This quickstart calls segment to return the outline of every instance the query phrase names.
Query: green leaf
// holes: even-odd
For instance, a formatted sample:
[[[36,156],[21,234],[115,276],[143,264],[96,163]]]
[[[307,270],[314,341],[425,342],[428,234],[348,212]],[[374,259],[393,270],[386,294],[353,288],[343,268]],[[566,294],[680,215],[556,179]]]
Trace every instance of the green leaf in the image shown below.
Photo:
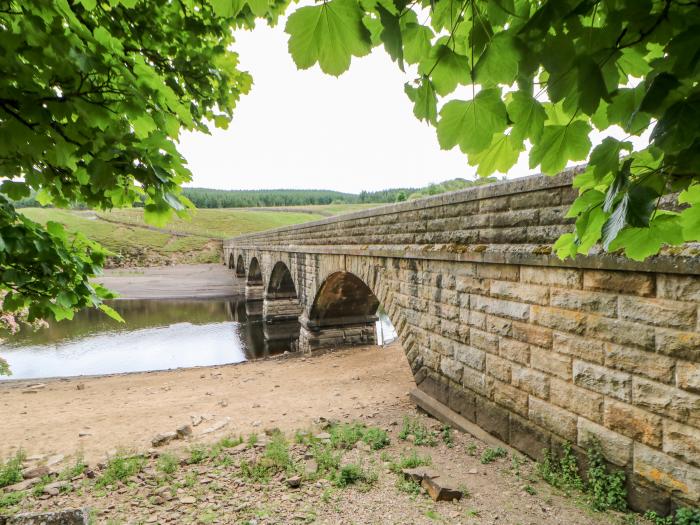
[[[512,93],[510,102],[508,104],[508,115],[513,124],[512,134],[514,138],[521,141],[528,138],[537,143],[543,131],[546,114],[542,105],[528,93],[523,91],[517,91]]]
[[[575,217],[586,211],[589,211],[593,208],[601,205],[604,200],[605,196],[602,192],[595,190],[588,190],[578,196],[569,209],[564,217],[570,218]]]
[[[501,92],[498,88],[483,89],[470,101],[453,100],[444,105],[440,112],[440,119],[437,125],[438,140],[442,149],[451,149],[458,144],[462,152],[472,155],[488,148],[491,143],[493,135],[504,131],[507,125],[507,117],[506,108],[501,98]]]
[[[519,61],[520,60],[519,53],[514,40],[507,32],[496,34],[489,43],[486,49],[477,62],[475,68],[475,72],[476,80],[480,83],[486,85],[502,84],[511,85],[514,81],[518,73]]]
[[[493,141],[489,147],[483,151],[469,156],[469,164],[478,166],[477,173],[480,176],[485,177],[497,171],[505,174],[511,168],[517,163],[520,153],[523,149],[522,142],[513,139],[512,135],[493,135]]]
[[[397,62],[400,69],[404,72],[403,55],[403,48],[402,35],[399,23],[399,17],[391,13],[378,2],[376,9],[380,16],[380,21],[383,27],[380,37],[388,54],[389,54],[393,61]]]
[[[453,92],[459,84],[466,85],[471,82],[471,77],[468,58],[453,51],[449,46],[439,43],[431,49],[430,55],[419,64],[419,72],[423,75],[430,76],[436,91],[440,96],[445,96]]]
[[[23,198],[28,197],[31,193],[29,186],[24,182],[19,182],[8,180],[4,180],[0,186],[0,192],[5,194],[11,199],[15,200],[19,200]]]
[[[404,59],[410,64],[416,64],[428,57],[432,48],[431,41],[433,34],[430,28],[416,23],[408,23],[402,30],[402,35]]]
[[[413,112],[418,119],[423,120],[433,125],[437,124],[437,97],[431,81],[427,78],[423,78],[417,88],[412,86],[406,82],[404,89],[409,98],[414,104]]]
[[[539,163],[543,172],[547,174],[556,174],[562,171],[566,166],[568,161],[582,160],[586,158],[591,148],[591,144],[588,134],[591,130],[591,126],[586,121],[577,120],[568,125],[561,125],[545,126],[542,137],[533,147],[530,153],[530,167],[535,168]]]
[[[99,309],[109,316],[112,319],[121,323],[124,323],[125,321],[118,312],[109,306],[103,303],[99,305]]]
[[[608,93],[601,69],[595,61],[588,56],[579,58],[577,66],[578,82],[578,100],[580,109],[586,114],[591,115],[595,112],[599,105],[601,99],[607,98]]]
[[[593,169],[593,175],[597,181],[601,181],[606,174],[618,172],[620,156],[622,150],[632,151],[632,143],[625,141],[623,142],[611,137],[606,137],[602,142],[592,150],[590,158],[589,164]]]
[[[324,73],[338,76],[349,68],[352,55],[359,57],[370,53],[371,47],[368,33],[362,22],[363,12],[355,0],[332,0],[321,5],[303,7],[294,12],[288,19],[285,30],[290,36],[288,45],[289,51],[299,69],[307,69],[318,63]]]
[[[144,113],[132,121],[135,136],[140,139],[144,139],[148,137],[150,133],[157,130],[157,126],[152,118],[148,114]]]
[[[678,216],[674,214],[660,214],[652,220],[648,227],[638,228],[628,228],[621,232],[610,246],[611,251],[624,248],[626,256],[634,260],[640,261],[658,253],[663,245],[677,245],[683,243],[683,229]]]

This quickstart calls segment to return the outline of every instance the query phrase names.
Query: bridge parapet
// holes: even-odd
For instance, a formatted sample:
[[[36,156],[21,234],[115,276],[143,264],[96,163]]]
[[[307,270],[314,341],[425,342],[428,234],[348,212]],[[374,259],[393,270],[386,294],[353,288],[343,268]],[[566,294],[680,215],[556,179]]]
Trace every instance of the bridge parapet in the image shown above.
[[[254,258],[260,269],[261,294],[268,303],[280,299],[280,287],[272,283],[291,282],[295,291],[282,297],[298,302],[302,327],[300,347],[309,349],[372,342],[371,326],[379,304],[383,305],[395,327],[419,388],[477,425],[534,458],[541,458],[543,448],[558,451],[567,440],[580,455],[594,438],[601,442],[606,459],[628,474],[631,506],[663,512],[674,502],[697,505],[700,500],[700,254],[696,246],[686,245],[640,263],[603,253],[560,262],[551,252],[551,243],[573,226],[564,214],[574,198],[570,172],[556,177],[530,177],[230,239],[224,242],[226,261],[242,261],[248,271]],[[286,281],[272,270],[283,266]]]

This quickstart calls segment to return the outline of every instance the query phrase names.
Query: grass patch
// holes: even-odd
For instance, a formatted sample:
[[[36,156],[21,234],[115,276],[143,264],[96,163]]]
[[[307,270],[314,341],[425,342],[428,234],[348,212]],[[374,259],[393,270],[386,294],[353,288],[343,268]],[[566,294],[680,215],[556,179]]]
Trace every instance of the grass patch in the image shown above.
[[[390,440],[387,432],[377,427],[370,427],[357,423],[348,424],[346,423],[332,425],[329,429],[331,444],[336,448],[351,449],[357,442],[361,441],[369,445],[372,450],[378,450],[390,445]]]
[[[115,484],[139,473],[143,468],[146,462],[145,458],[138,456],[124,457],[126,456],[116,456],[109,461],[103,473],[97,481],[95,485],[99,488],[111,486]]]
[[[196,445],[191,447],[189,451],[189,457],[186,461],[190,464],[197,464],[202,462],[209,457],[209,452],[205,446],[201,445]]]
[[[499,458],[503,458],[507,456],[507,451],[501,447],[494,448],[488,448],[482,453],[481,460],[481,464],[488,464],[493,462]]]
[[[340,488],[344,488],[350,485],[360,485],[360,488],[366,490],[378,479],[378,475],[375,472],[364,469],[360,464],[355,463],[351,463],[341,467],[334,475],[331,480],[334,485]]]
[[[448,448],[452,448],[454,445],[453,429],[448,425],[443,426],[440,434],[443,442]]]
[[[178,470],[179,464],[179,459],[174,455],[166,453],[160,455],[157,461],[156,468],[161,472],[168,475],[172,474]]]
[[[0,465],[0,488],[14,484],[22,481],[22,462],[24,459],[24,455],[21,451],[16,453],[16,455],[5,462],[4,464]]]
[[[415,468],[421,466],[428,466],[432,464],[432,458],[428,455],[420,456],[416,451],[412,451],[408,456],[401,455],[398,460],[390,462],[389,467],[391,471],[399,475],[403,469]]]
[[[19,504],[23,500],[25,496],[25,492],[10,492],[12,493],[0,494],[0,509],[7,509]]]
[[[413,441],[415,445],[422,446],[433,446],[437,445],[437,434],[426,426],[423,422],[418,419],[410,418],[405,416],[403,420],[402,428],[399,434],[399,438],[403,440],[407,440],[409,436],[413,436]]]
[[[416,496],[420,494],[421,488],[420,484],[414,480],[405,478],[401,476],[396,479],[396,487],[399,491],[407,494],[412,496]]]

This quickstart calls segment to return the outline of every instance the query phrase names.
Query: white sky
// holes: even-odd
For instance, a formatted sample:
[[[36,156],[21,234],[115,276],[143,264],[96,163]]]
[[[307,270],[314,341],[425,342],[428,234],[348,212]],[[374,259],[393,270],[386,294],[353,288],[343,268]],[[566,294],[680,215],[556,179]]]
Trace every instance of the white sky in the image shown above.
[[[274,29],[262,24],[252,31],[238,33],[235,49],[240,55],[241,69],[249,71],[255,80],[252,91],[240,101],[229,129],[224,131],[212,127],[212,135],[188,133],[182,136],[180,150],[186,157],[193,175],[191,186],[227,189],[259,189],[292,188],[327,189],[356,193],[395,187],[417,187],[457,177],[473,178],[475,171],[457,149],[450,151],[440,150],[434,128],[414,118],[411,102],[403,91],[403,84],[412,77],[401,72],[381,47],[361,59],[353,58],[350,70],[338,78],[323,74],[318,67],[303,71],[297,70],[287,50],[287,36],[284,32],[285,21],[281,20]],[[528,174],[524,154],[511,172],[512,176]]]
[[[400,187],[419,187],[457,177],[475,178],[475,170],[458,149],[444,151],[440,149],[434,128],[414,117],[411,103],[403,89],[404,83],[415,78],[416,72],[403,74],[380,46],[370,55],[353,61],[349,71],[337,78],[322,73],[317,66],[305,71],[297,70],[287,50],[287,36],[284,32],[285,18],[273,29],[261,22],[254,31],[239,31],[234,49],[240,54],[240,68],[252,74],[254,83],[251,93],[240,100],[228,131],[211,127],[212,134],[186,133],[182,135],[179,149],[187,159],[193,175],[191,186],[225,189],[277,189],[281,188],[328,189],[354,193]],[[507,173],[508,179],[537,172],[527,166],[527,153],[522,152],[518,163]],[[595,146],[609,133],[618,138],[626,137],[620,128],[612,128],[607,133],[591,132],[591,140]],[[460,87],[452,96],[471,98],[471,88]],[[631,139],[636,149],[648,143],[648,132],[644,137]]]

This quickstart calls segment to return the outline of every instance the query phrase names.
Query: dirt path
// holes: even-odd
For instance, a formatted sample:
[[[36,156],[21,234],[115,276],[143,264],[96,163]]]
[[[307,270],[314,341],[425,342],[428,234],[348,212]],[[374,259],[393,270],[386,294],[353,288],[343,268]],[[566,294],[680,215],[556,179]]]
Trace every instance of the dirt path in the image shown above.
[[[220,438],[223,433],[245,434],[272,426],[290,430],[307,427],[320,416],[350,419],[380,411],[385,406],[407,399],[406,393],[415,385],[400,345],[396,344],[382,349],[370,347],[339,351],[311,358],[274,359],[237,365],[81,379],[53,380],[32,394],[24,393],[32,382],[0,383],[0,411],[3,415],[0,427],[0,458],[7,458],[21,448],[28,454],[71,454],[82,451],[88,461],[102,460],[106,452],[118,448],[147,450],[154,434],[175,430],[178,426],[189,423],[191,416],[204,416],[209,419],[194,429],[196,434],[230,417],[225,428],[202,437],[204,441]]]
[[[234,272],[222,264],[195,264],[193,265],[175,265],[171,266],[123,269],[111,269],[105,270],[104,275],[96,280],[110,289],[119,293],[121,298],[140,299],[208,298],[229,296],[242,293],[241,284],[235,281]]]

